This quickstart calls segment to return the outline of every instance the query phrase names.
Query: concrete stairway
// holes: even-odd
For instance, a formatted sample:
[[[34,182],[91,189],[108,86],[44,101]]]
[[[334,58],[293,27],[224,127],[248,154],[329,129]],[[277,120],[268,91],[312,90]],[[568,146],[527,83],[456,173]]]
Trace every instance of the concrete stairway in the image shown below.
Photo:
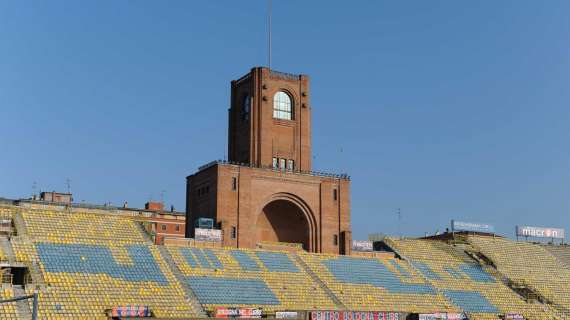
[[[27,236],[28,234],[26,226],[23,218],[21,213],[19,212],[17,212],[13,217],[13,221],[16,231],[17,235],[23,236]]]
[[[319,285],[322,290],[329,296],[339,310],[347,310],[346,306],[344,305],[332,291],[312,270],[302,258],[297,254],[292,254],[296,260],[302,267],[311,277],[315,283]]]
[[[152,237],[150,235],[144,227],[141,222],[137,221],[135,221],[135,224],[140,231],[144,238],[148,244],[154,244]]]
[[[8,262],[11,264],[15,262],[15,257],[13,249],[11,244],[7,237],[0,237],[0,248],[5,255],[8,259]]]
[[[30,304],[32,304],[32,302],[29,298],[25,300],[20,300],[16,302],[16,310],[18,315],[18,319],[27,320],[32,319],[32,314],[30,308]],[[22,286],[16,285],[13,286],[14,296],[17,297],[24,296],[27,294],[26,293]]]
[[[177,280],[181,285],[185,292],[188,301],[196,312],[199,318],[203,318],[202,317],[206,319],[207,315],[205,311],[190,287],[187,283],[185,277],[175,263],[171,255],[168,251],[165,246],[161,245],[156,245],[161,254],[164,260],[166,261]]]

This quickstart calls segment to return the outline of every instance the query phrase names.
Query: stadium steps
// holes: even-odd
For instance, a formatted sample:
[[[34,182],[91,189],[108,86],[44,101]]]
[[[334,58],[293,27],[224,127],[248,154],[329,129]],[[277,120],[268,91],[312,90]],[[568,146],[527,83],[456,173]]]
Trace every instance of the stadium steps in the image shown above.
[[[13,217],[15,217],[13,219],[14,225],[16,228],[17,235],[23,236],[27,236],[28,234],[26,225],[23,217],[21,213],[22,212],[16,212]]]
[[[436,285],[434,280],[430,279],[413,264],[411,259],[409,259],[398,250],[398,245],[390,238],[386,237],[383,242],[392,250],[393,250],[397,257],[401,258],[403,260],[407,261],[411,267],[426,283],[429,283],[438,296],[446,296],[442,290]],[[465,312],[469,319],[473,318]]]
[[[16,302],[16,310],[18,315],[18,319],[27,320],[32,319],[32,316],[28,299],[24,300],[20,300]],[[26,296],[26,293],[22,286],[16,285],[13,286],[14,297]]]
[[[38,286],[44,286],[45,284],[44,278],[42,273],[39,267],[37,262],[31,262],[29,270],[32,278],[32,281]]]
[[[543,245],[542,247],[558,260],[558,262],[567,268],[570,268],[570,247],[567,245],[551,246],[553,245]]]
[[[348,310],[348,309],[326,284],[318,277],[304,260],[300,256],[296,254],[291,254],[295,259],[302,267],[312,279],[316,283],[321,287],[321,288],[328,296],[334,303],[339,310]]]
[[[154,243],[153,239],[144,227],[140,221],[135,221],[135,223],[134,223],[138,229],[141,233],[143,237],[146,241],[149,244],[153,245]]]
[[[187,283],[185,277],[178,267],[172,256],[168,251],[165,246],[161,245],[156,245],[163,258],[167,263],[169,265],[170,269],[184,290],[189,303],[193,306],[192,307],[198,315],[199,318],[206,318],[208,317],[205,311],[194,293],[190,287]]]
[[[12,246],[7,237],[0,237],[0,247],[8,259],[8,261],[10,264],[14,263],[16,259],[15,256]]]

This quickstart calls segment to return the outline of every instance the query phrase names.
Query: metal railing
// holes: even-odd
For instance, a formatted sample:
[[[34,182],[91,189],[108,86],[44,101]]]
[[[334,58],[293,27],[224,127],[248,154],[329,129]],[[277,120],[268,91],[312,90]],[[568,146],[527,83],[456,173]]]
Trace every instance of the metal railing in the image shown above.
[[[6,303],[17,302],[22,300],[33,299],[33,301],[32,320],[36,320],[39,318],[37,317],[38,311],[38,295],[39,294],[35,293],[32,295],[23,296],[2,300],[0,300],[0,304]]]
[[[301,75],[297,75],[289,73],[281,72],[273,70],[270,70],[270,76],[283,79],[290,80],[299,80],[300,76]]]
[[[270,166],[259,166],[252,164],[235,162],[231,161],[223,160],[215,160],[199,167],[198,170],[199,172],[207,169],[212,167],[216,165],[231,165],[243,167],[255,168],[285,173],[304,175],[314,176],[321,177],[327,177],[337,179],[350,180],[350,176],[344,173],[340,174],[330,173],[317,171],[295,170],[289,170],[277,168]]]

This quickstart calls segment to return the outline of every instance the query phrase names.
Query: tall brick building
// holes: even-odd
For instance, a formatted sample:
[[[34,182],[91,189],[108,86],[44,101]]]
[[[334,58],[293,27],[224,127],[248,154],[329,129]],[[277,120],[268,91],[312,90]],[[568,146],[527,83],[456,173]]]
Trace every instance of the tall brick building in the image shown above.
[[[350,181],[348,176],[313,172],[311,165],[311,113],[309,77],[278,72],[262,67],[256,67],[239,79],[231,82],[231,106],[229,110],[228,151],[230,161],[215,161],[200,168],[198,172],[187,177],[186,236],[192,237],[194,220],[201,217],[213,218],[223,235],[223,245],[228,246],[254,248],[258,243],[275,242],[300,243],[306,251],[316,252],[349,254],[351,241],[350,208]]]

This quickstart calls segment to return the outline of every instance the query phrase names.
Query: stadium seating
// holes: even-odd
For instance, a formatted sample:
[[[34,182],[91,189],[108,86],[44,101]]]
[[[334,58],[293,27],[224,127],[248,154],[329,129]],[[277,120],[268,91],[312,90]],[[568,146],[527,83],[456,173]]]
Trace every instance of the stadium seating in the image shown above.
[[[559,260],[559,261],[567,267],[570,268],[570,245],[565,244],[567,245],[544,245],[543,247]]]
[[[570,304],[570,269],[564,265],[542,246],[535,244],[515,241],[503,238],[495,238],[475,236],[471,236],[467,239],[472,246],[482,253],[494,263],[499,271],[512,281],[518,284],[524,285],[533,290],[550,301],[562,311],[568,312]]]
[[[410,261],[411,265],[415,267],[431,285],[454,305],[469,313],[470,318],[495,318],[499,314],[505,314],[511,312],[522,314],[528,318],[535,319],[550,319],[551,315],[536,305],[527,303],[514,292],[477,263],[464,252],[465,248],[455,247],[440,241],[428,240],[388,239],[388,243],[401,255]]]
[[[118,244],[144,243],[146,241],[143,235],[139,230],[134,221],[119,215],[107,214],[99,214],[82,212],[64,213],[55,211],[43,210],[23,210],[22,215],[26,224],[27,232],[34,237],[35,240],[42,240],[47,242],[70,243],[99,244],[103,242]]]
[[[22,214],[28,236],[12,240],[18,261],[29,262],[37,262],[46,285],[39,293],[40,318],[51,319],[83,318],[88,319],[106,319],[105,310],[118,306],[137,305],[148,306],[157,317],[192,317],[198,315],[188,302],[182,287],[176,280],[156,247],[147,243],[140,229],[130,219],[118,216],[86,213],[68,213],[40,210],[24,210]]]
[[[288,252],[240,249],[189,248],[168,246],[168,250],[196,296],[206,310],[213,310],[216,306],[233,307],[250,307],[261,308],[266,312],[289,310],[334,310],[338,308],[327,294],[297,262],[294,254]]]
[[[13,320],[19,319],[16,309],[16,303],[14,302],[9,302],[11,303],[6,303],[0,304],[0,319]],[[14,296],[13,289],[9,288],[4,289],[0,287],[0,300],[3,300],[13,298]]]
[[[460,312],[461,310],[435,291],[433,287],[423,279],[413,267],[405,261],[397,259],[391,259],[327,255],[323,254],[319,255],[304,253],[299,255],[314,273],[320,278],[349,310],[418,312],[427,313],[442,311],[447,312]]]
[[[0,207],[0,215],[19,218],[14,220],[19,232],[10,241],[17,261],[29,265],[35,285],[26,287],[27,294],[39,290],[40,319],[106,319],[105,310],[120,306],[148,306],[157,318],[190,318],[198,316],[192,295],[208,312],[220,307],[259,307],[265,312],[304,310],[336,310],[404,312],[408,313],[467,312],[470,319],[491,320],[507,313],[523,314],[527,319],[550,320],[561,314],[559,309],[537,303],[528,303],[505,284],[504,276],[527,285],[563,308],[570,305],[570,269],[560,262],[564,256],[555,249],[497,238],[471,237],[467,243],[453,245],[434,240],[406,240],[386,238],[386,243],[397,255],[361,256],[345,256],[261,249],[207,248],[152,245],[139,226],[130,218],[117,215],[80,212],[65,212],[19,208],[16,215],[14,210]],[[17,319],[16,303],[0,305],[0,319]],[[482,266],[465,252],[482,252],[498,267]],[[3,298],[13,296],[12,288],[0,289]]]

